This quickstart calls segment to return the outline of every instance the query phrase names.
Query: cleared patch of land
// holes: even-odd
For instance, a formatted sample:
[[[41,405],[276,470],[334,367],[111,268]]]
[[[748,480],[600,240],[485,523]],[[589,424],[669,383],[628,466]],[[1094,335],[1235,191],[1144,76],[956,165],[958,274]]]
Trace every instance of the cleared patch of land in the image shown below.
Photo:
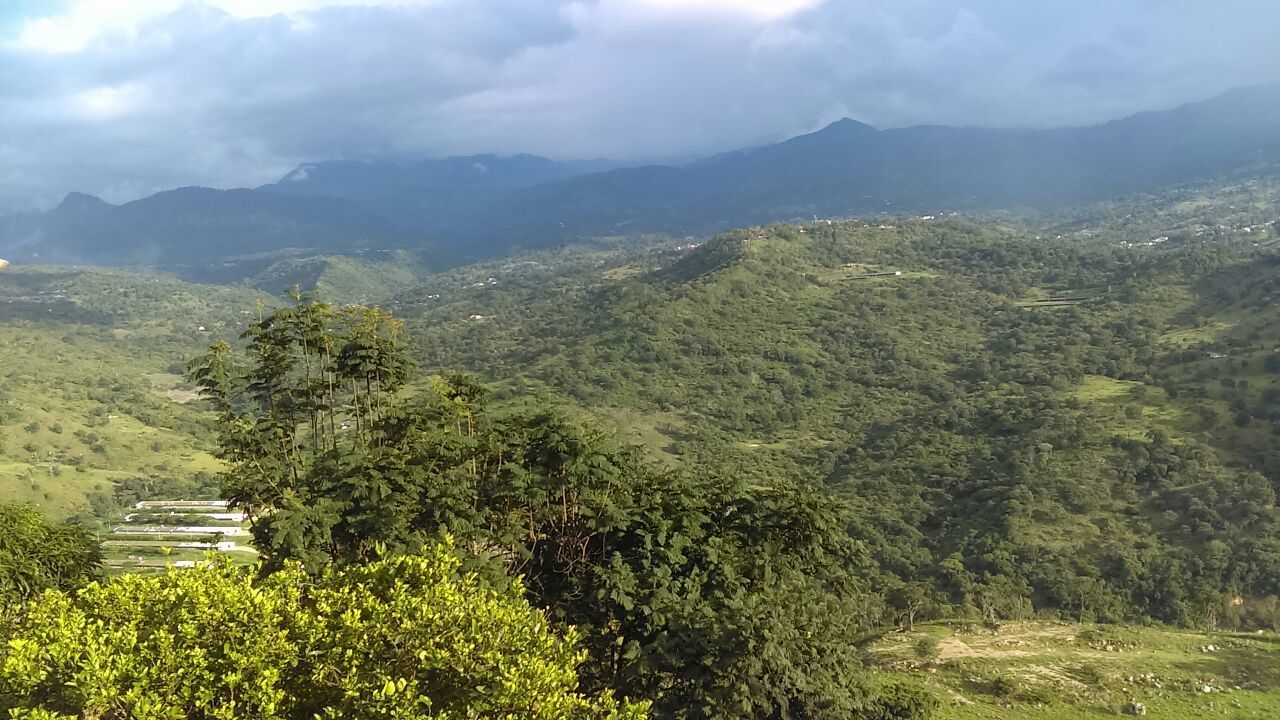
[[[1027,718],[1059,720],[1112,717],[1130,710],[1129,702],[1144,706],[1147,718],[1178,720],[1185,718],[1271,718],[1280,716],[1280,638],[1275,634],[1203,633],[1183,630],[1042,622],[1014,622],[992,629],[975,624],[954,623],[919,625],[912,632],[890,632],[866,644],[867,659],[881,680],[904,680],[920,684],[941,701],[939,717],[948,720]]]

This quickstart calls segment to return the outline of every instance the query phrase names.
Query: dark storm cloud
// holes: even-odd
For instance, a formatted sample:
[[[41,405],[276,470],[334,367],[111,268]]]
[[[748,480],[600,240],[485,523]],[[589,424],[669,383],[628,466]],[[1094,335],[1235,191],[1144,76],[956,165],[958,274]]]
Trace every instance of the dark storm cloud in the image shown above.
[[[669,158],[698,155],[784,138],[847,115],[882,127],[922,123],[1034,126],[1083,124],[1209,97],[1233,86],[1280,80],[1280,58],[1271,35],[1280,22],[1280,4],[1264,0],[1207,3],[1178,0],[1036,2],[1001,0],[446,0],[410,2],[367,0],[351,6],[322,0],[112,0],[79,0],[58,16],[0,25],[14,29],[0,44],[0,207],[55,202],[66,190],[77,189],[120,200],[183,184],[248,185],[270,181],[300,162],[322,158],[528,151],[555,157]]]

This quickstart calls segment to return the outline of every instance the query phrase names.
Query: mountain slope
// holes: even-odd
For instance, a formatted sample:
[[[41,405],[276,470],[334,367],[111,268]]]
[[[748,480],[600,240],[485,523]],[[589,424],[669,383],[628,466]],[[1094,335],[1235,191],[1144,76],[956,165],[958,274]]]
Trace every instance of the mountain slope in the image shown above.
[[[250,290],[183,283],[164,275],[107,270],[14,266],[0,272],[0,496],[7,501],[30,502],[57,518],[101,510],[101,502],[126,486],[185,488],[209,482],[222,465],[213,456],[213,431],[209,416],[182,377],[184,363],[210,342],[213,333],[236,335],[249,319],[255,300],[274,302],[272,298]]]
[[[0,218],[0,250],[9,259],[61,263],[174,266],[206,264],[252,254],[270,253],[292,248],[326,251],[348,251],[357,247],[405,245],[415,240],[367,208],[340,200],[286,195],[245,190],[213,190],[205,188],[184,188],[158,194],[117,207],[88,196],[73,193],[52,211]]]
[[[521,191],[506,200],[505,229],[535,239],[563,222],[568,231],[584,235],[628,231],[708,232],[744,224],[819,216],[842,216],[881,212],[936,212],[940,210],[1046,208],[1109,199],[1132,193],[1153,191],[1209,175],[1276,163],[1280,158],[1280,128],[1272,120],[1280,110],[1280,85],[1234,91],[1218,98],[1164,112],[1150,112],[1095,127],[1039,130],[927,127],[879,130],[846,118],[819,131],[765,147],[722,154],[681,168],[632,168],[574,178]]]
[[[1048,611],[1115,620],[1140,617],[1187,624],[1216,623],[1227,614],[1224,592],[1241,597],[1247,612],[1266,606],[1280,565],[1280,516],[1274,506],[1280,471],[1267,442],[1277,430],[1280,375],[1259,369],[1275,335],[1260,329],[1272,314],[1216,302],[1225,274],[1259,287],[1249,298],[1274,296],[1266,277],[1275,236],[1269,229],[1162,245],[1120,244],[1095,225],[1065,239],[1039,239],[1012,227],[956,221],[820,223],[730,231],[697,248],[667,255],[579,265],[575,283],[548,284],[519,262],[493,268],[494,284],[467,290],[460,276],[446,275],[401,302],[425,368],[468,368],[500,382],[504,392],[568,397],[647,442],[655,455],[679,455],[683,466],[729,466],[739,477],[817,479],[840,491],[858,511],[854,531],[887,574],[904,582],[926,580],[936,612],[1017,618]],[[1205,312],[1251,313],[1252,351],[1215,344],[1202,324]],[[1207,347],[1185,346],[1186,336],[1204,336]],[[1251,442],[1237,442],[1246,425]]]
[[[484,154],[407,162],[379,161],[329,161],[302,165],[275,183],[258,188],[284,194],[329,197],[361,202],[412,205],[418,203],[440,203],[445,197],[457,200],[487,193],[491,194],[605,169],[610,165],[606,161],[562,162],[531,155],[502,156]]]
[[[195,264],[293,248],[312,254],[348,253],[359,248],[413,248],[429,250],[435,267],[496,256],[513,247],[548,247],[586,238],[634,233],[709,234],[730,227],[808,217],[994,209],[1046,209],[1156,191],[1212,175],[1272,172],[1280,160],[1279,85],[1233,91],[1215,99],[1162,112],[1144,113],[1095,127],[1042,130],[925,127],[879,130],[848,119],[778,144],[722,154],[683,166],[642,166],[594,172],[602,163],[563,163],[530,156],[470,156],[418,162],[338,162],[304,165],[277,183],[254,190],[217,191],[189,187],[116,207],[74,194],[54,211],[0,218],[0,256],[114,264]]]

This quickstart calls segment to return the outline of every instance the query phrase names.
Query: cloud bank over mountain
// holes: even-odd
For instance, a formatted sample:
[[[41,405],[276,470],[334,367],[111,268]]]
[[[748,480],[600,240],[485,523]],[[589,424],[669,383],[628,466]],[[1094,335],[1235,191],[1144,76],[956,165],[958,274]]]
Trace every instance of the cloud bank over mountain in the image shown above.
[[[927,124],[1047,127],[1090,123],[1212,96],[1231,87],[1280,80],[1280,60],[1272,30],[1280,24],[1280,5],[1266,0],[1227,0],[1211,4],[1186,0],[1019,2],[1007,0],[381,0],[76,0],[68,3],[15,2],[0,10],[0,211],[49,206],[74,188],[118,202],[179,185],[244,186],[272,181],[303,161],[339,158],[530,152],[557,158],[609,157],[636,160],[689,157],[781,139],[847,116],[881,127]]]

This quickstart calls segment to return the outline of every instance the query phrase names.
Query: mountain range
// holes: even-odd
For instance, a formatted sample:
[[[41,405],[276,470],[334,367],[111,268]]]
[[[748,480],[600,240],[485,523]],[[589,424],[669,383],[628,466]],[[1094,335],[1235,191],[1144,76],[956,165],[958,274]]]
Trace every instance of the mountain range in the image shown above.
[[[304,164],[273,184],[252,189],[220,190],[191,187],[169,191],[117,206],[73,192],[54,210],[0,217],[0,257],[21,261],[164,266],[253,265],[252,272],[273,258],[397,248],[417,249],[437,268],[498,254],[512,248],[552,246],[595,236],[656,232],[701,236],[729,227],[816,216],[930,213],[958,210],[1043,209],[1156,191],[1207,176],[1269,168],[1280,159],[1280,84],[1235,90],[1211,100],[1088,127],[1040,130],[929,126],[882,130],[848,119],[780,143],[725,153],[686,164],[625,167],[606,161],[565,162],[529,155],[481,155],[421,161],[336,161]]]

